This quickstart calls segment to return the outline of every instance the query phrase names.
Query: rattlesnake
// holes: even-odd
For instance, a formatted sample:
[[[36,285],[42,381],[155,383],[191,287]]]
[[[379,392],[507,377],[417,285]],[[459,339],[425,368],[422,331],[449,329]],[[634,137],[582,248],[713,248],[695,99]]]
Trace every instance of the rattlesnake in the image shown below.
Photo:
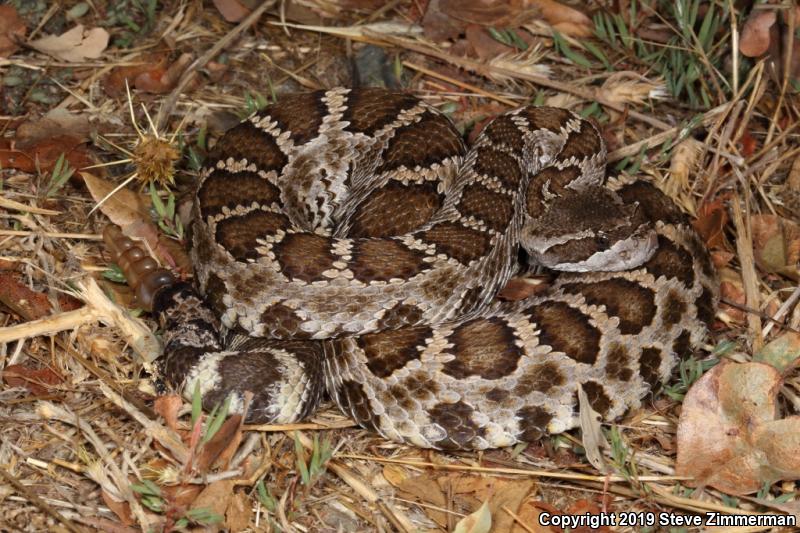
[[[165,347],[162,369],[165,379],[190,396],[197,386],[207,407],[230,397],[232,411],[243,409],[244,390],[254,393],[247,412],[249,421],[290,422],[314,412],[324,391],[358,423],[394,440],[441,449],[480,449],[505,446],[568,430],[577,424],[577,389],[580,384],[593,408],[606,419],[616,419],[668,376],[676,363],[703,339],[719,298],[716,277],[707,252],[683,214],[657,187],[643,181],[619,180],[605,185],[605,145],[595,126],[567,109],[527,106],[501,115],[486,125],[470,149],[445,114],[411,96],[378,89],[338,89],[287,96],[235,126],[218,141],[201,176],[195,199],[191,240],[196,286],[176,282],[128,239],[110,233],[107,241],[144,303],[159,315]],[[531,264],[552,270],[555,278],[545,291],[513,303],[496,299],[497,293],[521,268],[520,255]]]

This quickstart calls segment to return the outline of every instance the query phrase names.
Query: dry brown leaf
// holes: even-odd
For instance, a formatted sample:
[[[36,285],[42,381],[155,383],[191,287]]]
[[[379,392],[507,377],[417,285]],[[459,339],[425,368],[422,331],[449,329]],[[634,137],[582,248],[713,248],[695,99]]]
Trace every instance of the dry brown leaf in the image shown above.
[[[711,259],[714,266],[718,271],[725,267],[729,265],[732,260],[736,257],[736,254],[732,252],[723,250],[711,250]]]
[[[454,495],[470,496],[475,506],[480,502],[488,502],[496,531],[510,531],[515,519],[508,513],[502,509],[507,508],[516,514],[523,502],[535,488],[534,482],[526,479],[520,479],[489,477],[466,476],[458,474],[451,474],[438,479],[439,483],[443,488],[445,483],[449,484]]]
[[[526,12],[513,2],[506,0],[441,0],[440,5],[441,10],[453,19],[469,24],[475,24],[487,27],[496,27],[513,28],[519,26],[531,17],[530,11]]]
[[[382,473],[385,479],[394,487],[400,487],[401,484],[409,478],[409,474],[406,468],[399,465],[392,464],[388,464],[383,467]]]
[[[72,169],[79,169],[91,165],[93,161],[86,145],[78,137],[70,135],[57,135],[40,140],[23,148],[10,139],[0,137],[0,167],[7,168],[14,168],[26,172],[51,171],[59,157],[64,154]]]
[[[519,522],[515,521],[511,533],[542,533],[555,533],[556,530],[546,526],[541,525],[541,520],[540,516],[543,511],[537,507],[527,503],[522,506],[517,514],[519,518]],[[520,524],[520,521],[524,526]]]
[[[0,302],[27,320],[35,320],[49,315],[53,309],[47,294],[30,289],[19,273],[11,271],[0,271]],[[60,310],[65,311],[77,309],[83,305],[81,301],[67,294],[59,293],[57,299]]]
[[[247,16],[252,11],[252,7],[239,0],[213,0],[214,5],[226,21],[231,22],[239,22]]]
[[[528,517],[526,524],[532,527],[533,531],[537,533],[551,533],[564,531],[563,529],[555,526],[545,526],[541,525],[542,519],[541,514],[545,512],[552,516],[556,514],[563,514],[559,509],[543,501],[528,499],[522,507],[520,518]],[[513,533],[521,533],[524,529],[517,527],[513,531]]]
[[[131,512],[130,505],[127,501],[118,501],[112,498],[106,491],[101,489],[101,497],[105,503],[114,513],[125,526],[129,526],[134,524],[134,520]]]
[[[593,35],[594,25],[591,19],[585,14],[573,8],[560,3],[554,0],[522,0],[522,7],[538,7],[542,16],[548,24],[561,33],[575,37],[588,37]]]
[[[467,41],[474,51],[476,56],[481,60],[488,60],[512,50],[512,48],[502,43],[490,35],[484,27],[474,24],[470,24],[465,29],[465,36]]]
[[[466,24],[450,17],[447,13],[443,12],[441,6],[444,0],[429,0],[425,13],[421,21],[425,36],[434,41],[442,41],[457,38],[464,30]]]
[[[711,486],[729,494],[742,495],[755,492],[765,484],[779,480],[800,478],[800,416],[778,419],[777,394],[783,382],[780,373],[768,364],[754,362],[741,364],[723,361],[700,378],[691,388],[685,397],[677,431],[678,451],[676,465],[676,475],[694,477],[689,486]]]
[[[2,379],[8,386],[15,387],[24,387],[35,396],[42,396],[49,393],[51,386],[58,385],[64,381],[61,377],[49,368],[34,369],[20,364],[6,366],[2,373]]]
[[[105,92],[112,97],[124,96],[126,92],[126,79],[129,86],[142,89],[136,85],[136,81],[141,74],[149,73],[147,76],[154,79],[162,77],[168,65],[169,57],[166,53],[153,52],[140,56],[137,61],[138,64],[113,68],[104,79],[102,85]]]
[[[252,514],[252,510],[249,498],[244,492],[236,492],[231,499],[225,514],[225,526],[232,532],[244,531],[250,524]]]
[[[174,394],[161,395],[155,400],[153,410],[164,418],[166,425],[171,429],[177,432],[179,431],[178,424],[178,413],[183,404],[181,396]]]
[[[160,67],[147,69],[139,73],[135,76],[134,85],[137,89],[154,94],[162,94],[170,92],[177,84],[181,76],[188,66],[193,60],[194,56],[188,53],[184,53],[174,62],[167,68]],[[187,90],[191,90],[197,87],[200,82],[198,78],[187,86]]]
[[[17,127],[15,136],[17,148],[22,150],[34,146],[42,141],[61,135],[73,137],[75,145],[90,140],[91,128],[88,114],[77,114],[62,108],[54,108],[39,119],[29,120],[21,124]]]
[[[767,272],[780,274],[796,280],[800,278],[798,267],[800,260],[800,226],[790,220],[774,215],[759,214],[751,216],[751,224],[753,239],[753,248],[757,265]]]
[[[724,199],[719,198],[710,202],[702,203],[697,214],[697,219],[692,223],[695,229],[703,239],[709,249],[723,248],[724,242],[724,229],[729,220],[727,210],[725,207]]]
[[[455,39],[465,32],[466,28],[470,25],[499,28],[516,28],[528,21],[535,15],[534,10],[526,9],[524,2],[503,0],[430,0],[421,23],[426,36],[435,41]]]
[[[751,57],[757,57],[767,52],[771,41],[770,31],[777,19],[776,14],[774,10],[768,10],[760,9],[751,11],[742,29],[740,38],[739,47],[741,53],[746,56]]]
[[[224,516],[229,506],[234,494],[235,480],[228,479],[224,480],[215,481],[206,486],[194,500],[191,505],[191,509],[206,509],[220,516]]]
[[[422,502],[441,508],[447,508],[447,499],[444,492],[440,487],[436,480],[425,474],[406,479],[397,485],[398,490],[402,491]],[[444,512],[433,509],[429,509],[427,514],[433,520],[444,526],[447,522],[447,518]]]
[[[237,448],[242,436],[242,417],[239,413],[231,416],[221,425],[219,429],[210,440],[203,445],[200,453],[197,459],[197,467],[200,472],[207,472],[212,465],[219,459],[224,459],[223,452],[229,450],[228,456]]]
[[[49,35],[29,43],[32,48],[66,62],[81,62],[86,60],[99,58],[108,45],[109,34],[104,28],[94,28],[87,30],[80,24],[70,30],[58,36]]]
[[[740,273],[728,267],[718,270],[720,281],[720,294],[722,299],[737,305],[737,308],[725,303],[720,303],[720,310],[732,321],[736,323],[741,324],[746,321],[746,313],[742,310],[746,305],[746,298],[743,281]]]
[[[149,222],[149,199],[144,195],[136,193],[126,188],[122,188],[106,199],[100,207],[100,211],[104,213],[111,221],[122,228],[124,233],[126,228],[136,223]],[[115,183],[86,172],[79,173],[83,178],[91,195],[95,202],[100,202],[119,185]]]
[[[206,488],[197,484],[181,484],[162,487],[162,495],[176,507],[188,507],[197,499],[199,494]]]
[[[0,5],[0,58],[10,57],[19,47],[18,43],[24,39],[26,32],[26,27],[24,23],[18,16],[16,9],[11,5]]]
[[[796,156],[794,160],[788,176],[786,182],[786,186],[791,190],[796,192],[800,192],[800,156]]]

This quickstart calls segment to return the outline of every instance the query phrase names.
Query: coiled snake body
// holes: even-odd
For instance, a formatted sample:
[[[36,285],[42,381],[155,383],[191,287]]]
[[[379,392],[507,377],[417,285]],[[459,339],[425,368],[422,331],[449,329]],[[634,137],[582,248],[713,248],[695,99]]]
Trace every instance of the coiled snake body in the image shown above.
[[[124,260],[145,303],[151,302],[164,328],[165,351],[162,368],[166,380],[190,394],[198,385],[207,406],[231,396],[233,410],[241,409],[245,390],[255,394],[248,408],[249,421],[297,421],[315,410],[325,389],[344,412],[390,439],[440,449],[479,449],[504,446],[571,429],[577,422],[577,389],[580,384],[594,409],[610,420],[620,416],[669,375],[675,363],[703,339],[717,302],[717,281],[706,250],[676,206],[654,186],[640,181],[605,185],[605,146],[595,127],[569,110],[526,106],[491,120],[469,150],[447,117],[414,97],[375,89],[340,89],[289,96],[249,118],[220,138],[202,174],[195,201],[191,242],[197,289],[152,269],[137,271],[138,256]],[[498,302],[494,296],[518,270],[520,246],[532,263],[557,272],[551,286],[543,293],[515,302]],[[117,253],[124,255],[136,247],[116,242]]]

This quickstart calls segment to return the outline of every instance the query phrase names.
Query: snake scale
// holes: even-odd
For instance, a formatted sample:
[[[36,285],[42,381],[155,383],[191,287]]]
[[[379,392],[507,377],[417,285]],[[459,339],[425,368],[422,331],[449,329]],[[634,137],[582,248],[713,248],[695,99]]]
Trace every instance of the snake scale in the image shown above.
[[[163,330],[164,354],[160,364],[164,379],[190,396],[197,386],[207,408],[230,397],[232,411],[243,410],[246,390],[253,394],[247,406],[248,421],[285,423],[306,417],[316,409],[325,391],[356,422],[393,440],[437,449],[481,449],[506,446],[577,426],[579,385],[604,419],[616,419],[667,378],[676,363],[703,340],[719,299],[716,275],[703,244],[675,204],[649,182],[618,179],[605,183],[606,146],[593,125],[567,109],[528,106],[499,115],[486,125],[470,148],[445,114],[412,96],[378,89],[340,89],[288,95],[239,124],[219,139],[201,175],[194,203],[190,241],[195,283],[177,282],[128,238],[113,235],[106,239],[142,302],[156,312]],[[530,266],[549,269],[554,278],[546,290],[517,302],[495,298],[511,276]]]

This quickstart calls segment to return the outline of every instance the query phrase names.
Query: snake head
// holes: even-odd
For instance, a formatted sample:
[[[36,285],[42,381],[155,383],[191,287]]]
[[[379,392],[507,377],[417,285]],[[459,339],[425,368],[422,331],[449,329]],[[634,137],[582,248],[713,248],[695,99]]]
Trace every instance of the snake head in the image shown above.
[[[657,235],[651,223],[637,203],[626,204],[613,192],[603,187],[591,186],[578,191],[570,191],[552,201],[543,215],[535,220],[530,220],[522,229],[521,244],[525,248],[534,264],[555,270],[572,272],[617,271],[628,270],[642,265],[654,254],[657,247]]]

